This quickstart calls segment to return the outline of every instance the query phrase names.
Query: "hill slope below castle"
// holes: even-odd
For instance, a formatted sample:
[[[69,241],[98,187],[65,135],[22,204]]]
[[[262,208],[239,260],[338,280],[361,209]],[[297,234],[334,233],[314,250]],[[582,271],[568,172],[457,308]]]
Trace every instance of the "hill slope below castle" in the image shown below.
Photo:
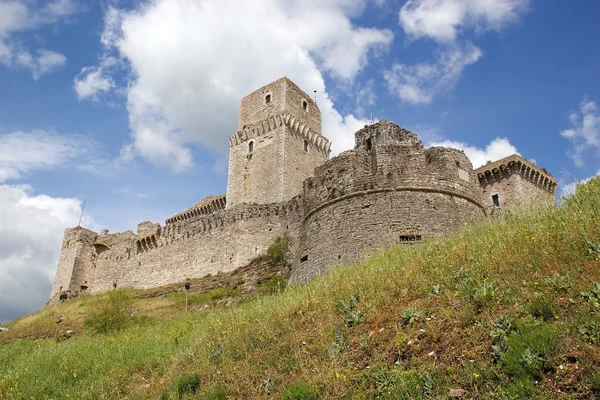
[[[564,399],[600,398],[600,206],[600,178],[579,187],[577,193],[554,211],[515,218],[508,215],[474,226],[450,238],[433,240],[417,245],[398,246],[355,265],[339,269],[311,283],[252,298],[227,307],[210,307],[185,313],[181,300],[154,313],[145,310],[157,310],[157,298],[132,298],[131,292],[119,291],[58,305],[10,324],[11,333],[62,312],[66,323],[75,314],[89,323],[69,338],[26,339],[0,344],[0,397],[10,399],[33,398],[174,398],[219,398],[352,399],[374,398],[405,399],[460,396],[464,398],[495,399],[541,398]],[[94,322],[102,321],[101,311],[105,311],[105,334]]]

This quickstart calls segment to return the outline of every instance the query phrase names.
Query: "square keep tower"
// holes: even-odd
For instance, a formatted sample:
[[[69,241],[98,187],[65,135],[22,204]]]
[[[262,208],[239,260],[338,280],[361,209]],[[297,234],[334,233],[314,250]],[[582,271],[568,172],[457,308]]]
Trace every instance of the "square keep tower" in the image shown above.
[[[230,149],[227,194],[227,209],[242,203],[255,203],[262,204],[286,201],[301,193],[304,180],[313,175],[314,168],[322,164],[328,159],[331,144],[321,133],[321,114],[316,102],[285,76],[245,96],[241,101],[238,131],[230,137]]]

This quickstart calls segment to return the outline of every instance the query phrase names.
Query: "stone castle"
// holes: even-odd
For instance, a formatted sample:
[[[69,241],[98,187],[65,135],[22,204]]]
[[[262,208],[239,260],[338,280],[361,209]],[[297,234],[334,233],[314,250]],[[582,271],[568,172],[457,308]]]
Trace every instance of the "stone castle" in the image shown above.
[[[147,221],[139,224],[136,233],[129,231],[111,234],[105,229],[99,233],[80,227],[68,228],[65,233],[50,300],[55,302],[61,294],[94,294],[118,287],[148,288],[240,268],[266,250],[276,237],[286,233],[292,238],[291,282],[300,282],[311,279],[339,263],[351,263],[369,253],[395,244],[420,242],[431,236],[443,235],[497,209],[515,211],[524,205],[552,205],[557,182],[550,174],[516,154],[475,169],[462,151],[444,147],[424,148],[417,135],[391,122],[383,120],[367,126],[355,133],[355,148],[330,159],[330,141],[321,134],[321,112],[314,100],[289,79],[282,78],[251,93],[241,100],[238,131],[229,138],[230,149],[227,194],[208,197],[186,210],[167,219],[164,225]]]

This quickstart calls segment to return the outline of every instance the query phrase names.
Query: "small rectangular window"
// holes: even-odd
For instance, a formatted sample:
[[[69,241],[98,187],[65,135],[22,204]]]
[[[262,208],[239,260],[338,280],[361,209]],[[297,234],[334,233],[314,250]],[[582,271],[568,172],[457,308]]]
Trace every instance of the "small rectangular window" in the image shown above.
[[[400,235],[399,238],[399,243],[402,244],[411,244],[422,241],[422,235],[418,234],[409,234],[407,235]]]
[[[495,207],[500,207],[499,195],[498,194],[494,194],[492,197],[493,203]]]

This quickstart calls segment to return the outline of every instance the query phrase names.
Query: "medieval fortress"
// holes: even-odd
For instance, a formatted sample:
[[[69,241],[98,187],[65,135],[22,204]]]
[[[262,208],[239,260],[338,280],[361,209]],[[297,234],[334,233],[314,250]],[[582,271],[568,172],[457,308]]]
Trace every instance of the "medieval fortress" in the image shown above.
[[[238,131],[229,138],[230,149],[227,194],[206,198],[188,209],[167,219],[164,225],[147,221],[139,224],[136,233],[129,231],[111,234],[105,229],[99,233],[80,227],[68,228],[65,233],[50,300],[55,301],[61,293],[94,294],[118,287],[148,288],[239,268],[266,250],[277,236],[287,233],[293,239],[291,282],[303,282],[324,273],[334,265],[351,263],[369,253],[395,244],[420,242],[431,236],[443,235],[497,209],[514,211],[524,205],[553,205],[557,182],[550,174],[516,154],[475,169],[462,151],[444,147],[424,148],[417,135],[391,122],[383,120],[367,126],[355,133],[355,148],[330,159],[330,141],[322,135],[320,110],[310,96],[287,78],[282,78],[251,93],[241,100]]]

